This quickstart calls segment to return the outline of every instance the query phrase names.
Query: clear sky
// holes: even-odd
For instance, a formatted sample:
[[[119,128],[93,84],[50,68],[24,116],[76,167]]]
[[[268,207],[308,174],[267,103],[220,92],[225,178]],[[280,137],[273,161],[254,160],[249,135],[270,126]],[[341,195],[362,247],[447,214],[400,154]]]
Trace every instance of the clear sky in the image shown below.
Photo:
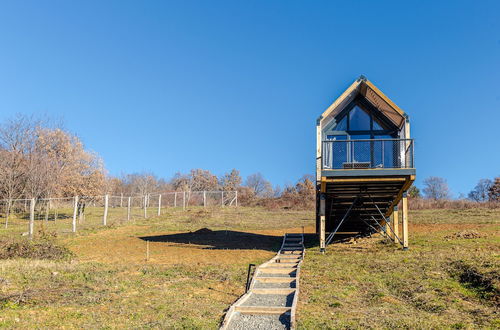
[[[467,193],[479,179],[500,176],[500,1],[123,1],[14,1],[0,2],[0,121],[18,112],[41,114],[63,119],[66,127],[79,136],[87,146],[102,156],[111,175],[119,175],[124,172],[150,171],[167,178],[177,172],[202,167],[219,175],[235,167],[244,175],[260,172],[275,184],[293,183],[304,174],[315,172],[315,120],[332,101],[362,73],[411,116],[412,134],[416,141],[417,186],[427,176],[446,177],[454,194]]]

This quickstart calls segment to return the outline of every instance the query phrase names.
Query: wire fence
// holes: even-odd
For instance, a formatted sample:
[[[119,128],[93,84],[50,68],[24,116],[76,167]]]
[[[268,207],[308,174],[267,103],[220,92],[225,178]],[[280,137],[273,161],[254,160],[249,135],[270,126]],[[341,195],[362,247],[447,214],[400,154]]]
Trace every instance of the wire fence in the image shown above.
[[[238,191],[185,191],[183,192],[171,192],[153,193],[142,196],[107,195],[101,196],[81,196],[58,198],[28,199],[0,200],[0,213],[1,229],[7,234],[27,236],[32,239],[37,231],[42,234],[51,233],[75,233],[82,230],[114,225],[118,225],[133,221],[162,215],[168,209],[179,209],[184,210],[189,207],[238,207]]]

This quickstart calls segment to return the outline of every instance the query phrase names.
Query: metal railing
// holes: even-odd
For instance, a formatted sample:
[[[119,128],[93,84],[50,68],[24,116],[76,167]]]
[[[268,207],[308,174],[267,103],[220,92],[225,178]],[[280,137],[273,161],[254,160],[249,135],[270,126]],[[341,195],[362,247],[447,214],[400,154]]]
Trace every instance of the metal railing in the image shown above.
[[[361,139],[359,140],[334,140],[322,142],[322,169],[365,169],[388,168],[414,168],[414,146],[413,139]]]

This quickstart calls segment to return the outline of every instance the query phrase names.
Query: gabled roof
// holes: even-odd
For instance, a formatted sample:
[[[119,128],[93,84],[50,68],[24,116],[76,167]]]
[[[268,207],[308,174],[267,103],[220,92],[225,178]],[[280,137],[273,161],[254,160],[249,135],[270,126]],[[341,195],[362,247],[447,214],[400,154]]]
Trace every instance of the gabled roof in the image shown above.
[[[364,76],[361,76],[347,88],[340,97],[335,100],[323,113],[318,119],[318,124],[323,126],[328,123],[350,103],[356,96],[361,95],[374,106],[378,109],[392,122],[398,127],[402,127],[408,118],[404,111],[402,110]]]

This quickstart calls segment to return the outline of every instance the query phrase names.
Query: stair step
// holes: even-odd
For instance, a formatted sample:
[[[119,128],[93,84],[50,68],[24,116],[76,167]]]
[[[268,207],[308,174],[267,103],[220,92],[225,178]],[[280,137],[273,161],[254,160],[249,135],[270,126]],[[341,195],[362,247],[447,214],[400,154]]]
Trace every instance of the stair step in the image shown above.
[[[291,307],[282,307],[260,306],[235,306],[235,311],[239,312],[243,314],[277,314],[290,313],[291,311]]]
[[[282,295],[286,295],[297,292],[295,288],[254,288],[253,290],[252,288],[252,293],[259,294],[268,294],[277,295],[275,294]]]
[[[285,277],[256,277],[256,281],[262,282],[265,283],[291,283],[295,281],[295,278]]]
[[[286,258],[284,259],[274,259],[274,262],[273,262],[269,264],[273,264],[292,265],[297,265],[300,261],[300,259],[296,259]]]
[[[262,269],[262,273],[273,274],[288,274],[296,271],[298,269],[289,267],[290,268],[261,268],[263,267],[259,268]]]

